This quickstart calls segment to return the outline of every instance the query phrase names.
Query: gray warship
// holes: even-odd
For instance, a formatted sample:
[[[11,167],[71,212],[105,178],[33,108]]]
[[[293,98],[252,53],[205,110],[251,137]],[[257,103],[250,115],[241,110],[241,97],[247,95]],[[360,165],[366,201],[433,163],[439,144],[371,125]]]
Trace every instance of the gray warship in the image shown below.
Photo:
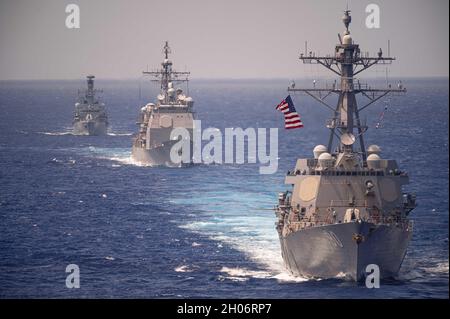
[[[87,78],[87,89],[79,91],[78,94],[79,98],[75,106],[75,110],[73,124],[73,133],[76,135],[103,135],[107,133],[108,123],[108,119],[106,111],[105,104],[101,102],[96,98],[96,94],[99,90],[94,89],[94,80],[95,76],[89,75]]]
[[[378,265],[381,278],[395,277],[401,267],[414,226],[407,216],[416,206],[414,193],[403,193],[402,186],[409,182],[408,173],[399,169],[395,160],[381,158],[380,147],[375,144],[365,148],[364,135],[368,127],[360,117],[360,112],[389,93],[399,94],[407,91],[400,82],[395,88],[388,84],[386,88],[372,88],[359,82],[354,76],[376,64],[390,64],[396,58],[384,57],[381,49],[374,58],[362,53],[358,45],[353,41],[348,28],[351,21],[350,11],[346,10],[342,19],[346,29],[335,48],[335,54],[326,56],[318,56],[306,50],[300,57],[303,63],[320,64],[340,76],[340,81],[322,88],[296,88],[293,83],[287,91],[307,94],[332,111],[332,117],[325,124],[330,130],[328,145],[316,145],[313,158],[298,159],[294,169],[285,177],[285,184],[292,185],[292,189],[279,194],[278,203],[275,209],[277,218],[276,227],[280,239],[282,256],[287,269],[294,275],[321,278],[339,277],[361,282],[366,276],[366,267],[371,264]],[[338,98],[337,106],[331,106],[325,98],[335,93]],[[359,94],[368,100],[365,105],[358,105],[355,97]]]
[[[139,131],[133,140],[132,153],[132,157],[135,161],[152,166],[181,166],[179,164],[173,163],[170,157],[170,151],[172,147],[179,140],[171,140],[170,135],[172,130],[179,127],[187,129],[191,137],[191,150],[190,154],[192,154],[192,135],[194,120],[193,99],[185,94],[181,88],[175,88],[174,85],[178,83],[187,83],[190,72],[178,72],[172,69],[172,63],[169,59],[170,48],[167,41],[163,49],[165,57],[161,64],[162,68],[155,71],[146,71],[142,74],[153,76],[153,81],[160,82],[160,92],[157,97],[156,103],[149,103],[142,107],[137,124],[139,125]],[[182,165],[189,165],[189,163],[183,163]]]

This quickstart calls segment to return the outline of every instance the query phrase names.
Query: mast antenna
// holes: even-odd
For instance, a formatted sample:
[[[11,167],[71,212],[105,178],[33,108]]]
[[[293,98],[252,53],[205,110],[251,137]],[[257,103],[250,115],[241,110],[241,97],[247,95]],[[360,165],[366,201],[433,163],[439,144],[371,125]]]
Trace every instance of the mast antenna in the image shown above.
[[[389,38],[387,43],[388,47],[388,55],[390,58],[390,42]]]
[[[165,59],[168,59],[168,54],[171,53],[172,53],[170,48],[168,44],[168,40],[167,42],[166,40],[165,45],[163,49],[165,51],[163,51],[165,55]]]

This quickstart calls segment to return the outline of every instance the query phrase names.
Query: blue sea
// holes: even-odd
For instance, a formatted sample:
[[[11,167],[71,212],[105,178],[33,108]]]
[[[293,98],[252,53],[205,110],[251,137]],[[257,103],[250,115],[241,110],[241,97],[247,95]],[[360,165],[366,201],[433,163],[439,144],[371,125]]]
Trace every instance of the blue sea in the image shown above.
[[[102,137],[76,136],[71,134],[73,109],[78,89],[85,86],[85,81],[0,81],[0,298],[346,298],[448,298],[449,288],[449,212],[448,79],[402,79],[408,94],[385,99],[361,112],[370,128],[366,135],[366,144],[379,144],[382,149],[382,157],[396,159],[401,167],[410,173],[411,183],[406,190],[416,192],[418,206],[410,215],[414,223],[414,234],[398,279],[382,281],[380,289],[367,289],[364,284],[345,281],[341,278],[323,280],[293,277],[283,267],[272,208],[276,204],[278,192],[286,190],[284,175],[293,168],[298,157],[311,157],[314,145],[327,143],[328,137],[325,120],[331,116],[328,110],[307,97],[292,95],[305,128],[284,131],[282,115],[273,109],[287,94],[288,80],[199,80],[190,82],[189,92],[195,101],[195,109],[203,127],[215,127],[223,132],[225,127],[279,127],[279,160],[277,173],[269,175],[259,175],[260,164],[242,164],[200,165],[184,168],[155,168],[137,165],[130,159],[132,135],[137,131],[136,121],[140,107],[153,100],[157,90],[147,82],[135,80],[97,80],[96,86],[103,89],[103,99],[107,105],[111,125],[109,135]],[[67,264],[77,264],[80,270],[80,289],[66,289]]]

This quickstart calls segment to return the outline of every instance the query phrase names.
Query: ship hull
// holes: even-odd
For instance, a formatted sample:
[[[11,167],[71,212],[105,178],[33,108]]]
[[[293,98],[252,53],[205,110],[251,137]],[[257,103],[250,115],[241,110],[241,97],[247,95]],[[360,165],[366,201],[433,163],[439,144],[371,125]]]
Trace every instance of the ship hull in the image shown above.
[[[148,149],[133,145],[132,150],[132,159],[135,161],[145,165],[154,166],[182,167],[192,165],[192,163],[175,163],[171,161],[170,155],[170,151],[172,147],[178,141],[167,141],[161,146],[155,147]]]
[[[313,227],[300,230],[280,238],[282,253],[285,264],[291,273],[298,276],[303,276],[325,278],[343,277],[351,280],[360,281],[365,278],[367,265],[375,264],[380,268],[380,278],[387,278],[396,276],[400,268],[406,253],[407,247],[412,235],[412,230],[400,226],[383,224],[379,225],[361,221]]]
[[[108,124],[106,122],[100,121],[79,121],[74,123],[73,129],[73,133],[76,135],[91,135],[95,136],[102,135],[106,135],[107,133]]]

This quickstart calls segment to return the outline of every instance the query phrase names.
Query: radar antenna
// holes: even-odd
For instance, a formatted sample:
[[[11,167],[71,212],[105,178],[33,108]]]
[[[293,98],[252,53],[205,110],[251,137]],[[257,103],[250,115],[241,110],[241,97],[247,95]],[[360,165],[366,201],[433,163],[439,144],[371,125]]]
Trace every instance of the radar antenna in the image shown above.
[[[168,103],[168,96],[167,91],[169,88],[169,83],[173,84],[181,82],[187,82],[189,81],[188,77],[191,73],[186,71],[182,72],[176,71],[172,69],[172,63],[169,59],[169,53],[172,53],[168,43],[168,41],[166,41],[164,46],[163,51],[165,58],[161,64],[163,69],[158,69],[155,71],[144,71],[142,75],[149,75],[154,77],[153,81],[161,83],[161,93],[164,97],[164,102]]]

